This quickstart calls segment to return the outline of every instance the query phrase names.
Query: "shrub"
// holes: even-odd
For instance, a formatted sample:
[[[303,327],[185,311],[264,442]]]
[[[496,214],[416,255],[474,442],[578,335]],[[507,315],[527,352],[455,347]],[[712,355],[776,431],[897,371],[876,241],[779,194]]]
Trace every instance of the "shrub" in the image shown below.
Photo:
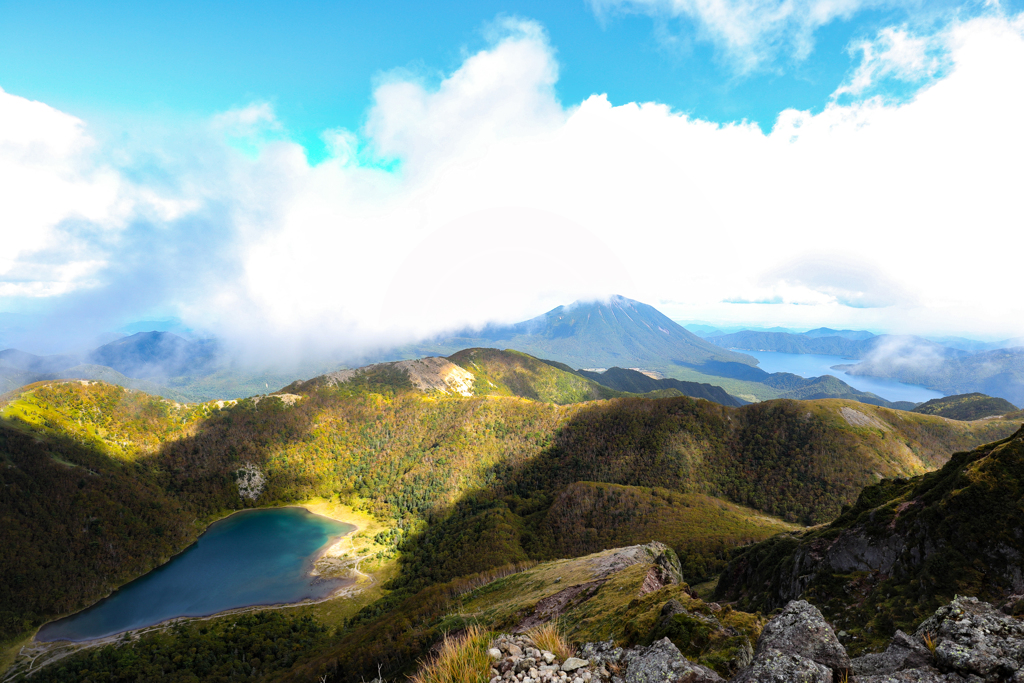
[[[436,656],[422,665],[418,672],[410,678],[412,683],[484,683],[490,679],[491,662],[487,651],[491,635],[478,625],[474,624],[467,628],[465,632],[455,637],[446,635]]]
[[[563,661],[575,655],[575,649],[562,634],[557,622],[553,621],[537,626],[530,630],[526,634],[538,649],[550,652]]]

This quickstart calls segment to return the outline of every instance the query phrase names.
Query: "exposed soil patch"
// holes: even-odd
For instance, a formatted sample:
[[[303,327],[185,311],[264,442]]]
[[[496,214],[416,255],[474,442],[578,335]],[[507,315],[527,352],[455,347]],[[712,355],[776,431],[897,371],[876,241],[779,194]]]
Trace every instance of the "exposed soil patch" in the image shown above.
[[[542,599],[537,602],[532,613],[513,629],[514,632],[525,632],[534,627],[552,620],[573,607],[589,599],[604,585],[605,581],[600,580],[569,587],[555,594]]]

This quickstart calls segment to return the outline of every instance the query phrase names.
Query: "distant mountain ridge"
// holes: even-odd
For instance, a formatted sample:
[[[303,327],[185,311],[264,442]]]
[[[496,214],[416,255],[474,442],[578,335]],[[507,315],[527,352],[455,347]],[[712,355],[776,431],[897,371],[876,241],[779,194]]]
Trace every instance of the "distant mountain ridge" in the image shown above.
[[[710,400],[722,405],[739,406],[748,403],[728,394],[724,389],[707,383],[687,382],[671,378],[656,379],[635,370],[614,367],[602,372],[580,370],[576,373],[615,390],[639,394],[672,390],[677,391],[682,395]]]
[[[1018,410],[1018,408],[1004,399],[991,397],[981,393],[975,393],[955,395],[928,401],[918,406],[912,411],[922,414],[935,415],[957,420],[966,421],[1004,415]]]
[[[212,374],[221,362],[219,345],[214,339],[188,340],[170,332],[149,331],[134,334],[101,346],[88,354],[87,359],[94,364],[107,366],[127,376],[136,378],[169,377]]]

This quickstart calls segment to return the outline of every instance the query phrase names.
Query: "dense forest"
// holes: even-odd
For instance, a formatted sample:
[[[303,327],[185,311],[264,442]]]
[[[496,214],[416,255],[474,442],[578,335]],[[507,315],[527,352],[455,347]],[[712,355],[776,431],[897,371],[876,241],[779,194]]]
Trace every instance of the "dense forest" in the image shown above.
[[[378,661],[404,667],[435,639],[454,584],[503,565],[649,540],[655,532],[677,548],[693,581],[710,576],[723,565],[729,546],[764,539],[787,526],[781,521],[755,522],[764,512],[800,525],[828,521],[878,477],[915,475],[941,465],[953,452],[1007,435],[1019,422],[956,423],[845,401],[773,401],[735,409],[686,397],[662,399],[623,398],[562,406],[514,396],[454,397],[413,391],[403,376],[370,378],[333,387],[309,387],[302,395],[183,405],[100,383],[48,383],[9,396],[0,415],[0,517],[14,540],[0,549],[0,638],[8,641],[52,618],[80,608],[180,551],[212,520],[234,509],[291,502],[321,496],[355,505],[390,523],[389,538],[400,564],[386,596],[357,615],[308,662],[350,678],[372,673]],[[256,501],[241,499],[233,478],[245,463],[263,470],[268,484]],[[697,538],[680,530],[697,520],[706,531]]]

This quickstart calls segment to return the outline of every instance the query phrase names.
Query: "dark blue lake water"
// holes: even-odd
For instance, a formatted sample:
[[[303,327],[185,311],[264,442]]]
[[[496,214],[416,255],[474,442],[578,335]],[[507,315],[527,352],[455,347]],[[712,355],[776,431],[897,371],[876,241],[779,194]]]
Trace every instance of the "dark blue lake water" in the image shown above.
[[[805,377],[815,377],[825,375],[835,376],[858,390],[871,392],[890,401],[903,401],[922,402],[935,398],[943,398],[944,394],[916,385],[905,384],[892,380],[851,375],[839,370],[833,370],[831,366],[856,364],[860,361],[845,359],[838,356],[810,354],[793,354],[774,352],[741,350],[741,352],[754,357],[759,361],[759,367],[769,373],[786,372]]]
[[[289,603],[326,597],[346,583],[342,580],[314,580],[309,571],[319,551],[356,527],[296,508],[242,511],[214,523],[194,544],[162,566],[124,586],[105,599],[81,612],[43,626],[36,637],[41,641],[70,640],[74,641],[89,640],[144,627],[182,616],[204,616],[243,606]]]

